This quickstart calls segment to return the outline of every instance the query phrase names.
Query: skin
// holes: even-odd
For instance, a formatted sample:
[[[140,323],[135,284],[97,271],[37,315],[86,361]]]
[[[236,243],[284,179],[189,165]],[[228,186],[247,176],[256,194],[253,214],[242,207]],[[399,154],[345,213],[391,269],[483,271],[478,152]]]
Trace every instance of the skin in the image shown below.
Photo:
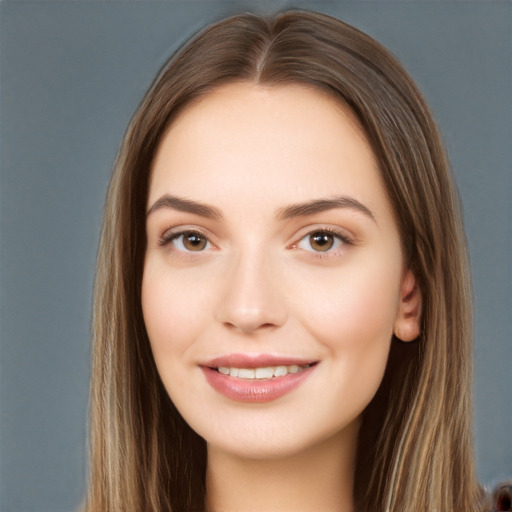
[[[406,342],[417,337],[420,299],[412,273],[404,266],[397,224],[378,171],[378,163],[358,122],[344,105],[323,93],[301,85],[265,87],[245,82],[226,85],[185,109],[163,137],[153,162],[148,199],[147,233],[148,239],[142,287],[143,313],[155,361],[167,392],[187,422],[208,442],[207,496],[209,511],[352,511],[354,460],[361,414],[376,392],[383,376],[393,332]],[[200,366],[211,359],[233,353],[287,355],[318,362],[308,378],[286,395],[266,403],[247,403],[229,399],[209,386]],[[350,197],[369,211],[343,206],[305,215],[282,216],[286,207],[336,196]],[[212,218],[154,203],[168,194],[213,206],[223,218]],[[197,232],[196,246],[186,242],[180,231]],[[310,234],[323,232],[324,246],[316,245]]]

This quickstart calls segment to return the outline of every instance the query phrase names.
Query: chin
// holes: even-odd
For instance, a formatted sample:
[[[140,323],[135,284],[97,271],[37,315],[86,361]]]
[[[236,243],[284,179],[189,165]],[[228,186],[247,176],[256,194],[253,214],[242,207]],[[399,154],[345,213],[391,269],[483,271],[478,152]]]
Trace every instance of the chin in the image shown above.
[[[269,424],[261,420],[256,424],[250,424],[246,422],[212,425],[201,425],[196,431],[206,442],[209,450],[225,453],[237,458],[252,460],[268,460],[285,459],[302,456],[307,456],[324,447],[331,447],[344,445],[355,446],[360,423],[359,418],[347,422],[342,427],[331,425],[326,421],[311,423],[311,417],[306,417],[305,421],[275,422]]]

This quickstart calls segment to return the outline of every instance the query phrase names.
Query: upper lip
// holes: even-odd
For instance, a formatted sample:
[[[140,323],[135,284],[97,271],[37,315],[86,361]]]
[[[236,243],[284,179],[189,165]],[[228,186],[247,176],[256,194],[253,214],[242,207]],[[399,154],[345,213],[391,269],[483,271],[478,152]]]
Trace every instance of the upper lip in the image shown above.
[[[206,362],[201,366],[206,366],[212,368],[224,367],[247,368],[270,367],[274,366],[305,365],[313,364],[318,361],[315,360],[283,355],[267,354],[234,353],[217,357]]]

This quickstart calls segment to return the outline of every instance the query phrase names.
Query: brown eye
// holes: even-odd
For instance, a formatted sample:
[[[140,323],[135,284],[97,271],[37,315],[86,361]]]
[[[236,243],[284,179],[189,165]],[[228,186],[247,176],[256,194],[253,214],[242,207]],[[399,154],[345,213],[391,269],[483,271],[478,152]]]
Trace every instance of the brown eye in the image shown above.
[[[169,242],[171,242],[175,249],[185,252],[198,252],[203,251],[210,248],[210,242],[207,237],[198,232],[194,231],[184,231],[186,232],[175,233],[170,237]]]
[[[191,232],[183,234],[183,245],[187,250],[192,251],[201,251],[205,249],[208,242],[206,238],[198,233]]]
[[[335,241],[335,237],[333,234],[326,232],[316,232],[309,235],[309,242],[311,247],[314,251],[321,252],[325,252],[331,249],[334,245]]]
[[[336,232],[332,232],[329,230],[318,230],[310,233],[303,237],[298,243],[296,247],[309,252],[318,253],[335,253],[335,249],[339,249],[344,245],[352,243],[345,235]]]

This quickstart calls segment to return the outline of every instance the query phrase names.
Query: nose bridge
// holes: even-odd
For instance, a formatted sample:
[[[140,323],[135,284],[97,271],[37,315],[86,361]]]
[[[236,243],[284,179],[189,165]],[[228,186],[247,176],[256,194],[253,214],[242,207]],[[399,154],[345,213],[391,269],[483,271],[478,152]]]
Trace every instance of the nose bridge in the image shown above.
[[[281,326],[286,320],[286,306],[279,289],[276,264],[270,252],[253,245],[235,253],[227,269],[223,296],[220,301],[217,319],[226,325],[247,333],[264,328]]]

